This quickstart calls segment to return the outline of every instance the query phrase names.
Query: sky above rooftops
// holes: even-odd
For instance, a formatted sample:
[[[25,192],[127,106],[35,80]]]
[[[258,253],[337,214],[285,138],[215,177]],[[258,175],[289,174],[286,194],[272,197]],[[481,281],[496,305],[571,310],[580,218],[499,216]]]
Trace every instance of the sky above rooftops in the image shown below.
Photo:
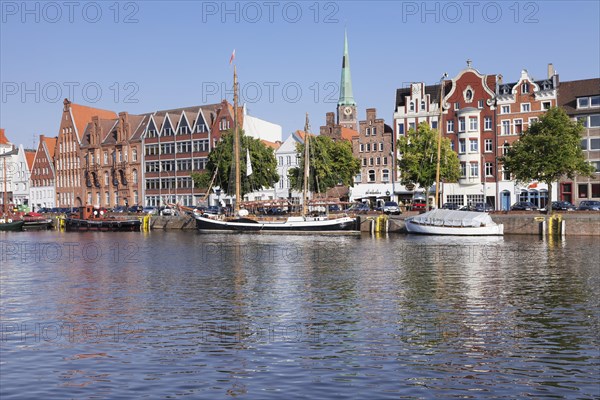
[[[503,74],[505,82],[517,81],[523,68],[535,79],[545,78],[548,63],[553,63],[562,81],[598,77],[600,73],[600,7],[597,1],[478,2],[346,1],[265,1],[225,2],[219,1],[27,2],[3,0],[0,4],[0,80],[1,84],[0,123],[10,141],[32,147],[34,134],[57,135],[64,97],[76,103],[121,112],[139,113],[218,102],[225,98],[232,102],[232,66],[228,63],[234,48],[242,99],[247,105],[249,114],[283,126],[283,137],[304,126],[305,112],[309,113],[313,133],[325,122],[325,112],[335,111],[338,98],[345,28],[348,34],[353,91],[361,120],[366,117],[366,108],[375,107],[378,115],[391,125],[396,89],[417,81],[435,85],[446,71],[451,79],[472,60],[474,67],[484,74]]]

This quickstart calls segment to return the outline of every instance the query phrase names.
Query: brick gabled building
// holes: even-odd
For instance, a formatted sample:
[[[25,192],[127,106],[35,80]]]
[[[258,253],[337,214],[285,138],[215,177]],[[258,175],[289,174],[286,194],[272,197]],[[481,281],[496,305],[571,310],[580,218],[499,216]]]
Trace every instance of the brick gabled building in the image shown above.
[[[84,198],[85,204],[106,207],[139,205],[142,199],[142,141],[143,123],[146,117],[139,115],[132,115],[126,112],[120,112],[117,119],[104,119],[97,116],[92,117],[92,121],[88,124],[81,140],[81,173],[83,180],[85,193]]]
[[[224,101],[220,103],[169,110],[158,111],[148,115],[148,119],[142,136],[144,149],[144,180],[145,204],[151,206],[157,206],[169,203],[178,203],[188,206],[196,205],[195,197],[205,194],[194,187],[191,175],[191,171],[201,171],[205,169],[209,154],[220,138],[223,133],[234,127],[233,108],[228,102]],[[243,110],[238,108],[238,120],[239,126],[243,126]]]
[[[82,174],[82,167],[80,145],[87,126],[95,116],[102,119],[117,119],[117,114],[111,111],[94,108],[73,103],[65,99],[57,141],[57,146],[54,157],[54,161],[56,176],[57,207],[82,206],[86,203],[85,184]]]
[[[43,207],[50,208],[56,207],[56,193],[54,160],[57,137],[48,137],[41,135],[33,163],[31,171],[30,202],[32,208],[38,209]]]
[[[583,200],[600,200],[600,78],[560,82],[558,97],[559,106],[572,118],[582,123],[585,127],[581,143],[584,154],[589,162],[597,168],[594,178],[577,176],[574,180],[564,179],[560,181],[559,196],[560,200],[570,201],[577,205]]]
[[[557,106],[557,99],[559,80],[551,64],[548,67],[548,74],[546,79],[538,80],[533,79],[526,70],[522,70],[520,79],[516,82],[508,83],[503,83],[500,75],[496,91],[496,101],[497,113],[495,126],[497,141],[495,145],[488,141],[484,145],[484,153],[494,151],[497,157],[503,156],[508,150],[534,122],[550,108]],[[509,210],[512,204],[518,201],[530,201],[540,208],[545,208],[548,198],[548,186],[541,182],[533,182],[517,184],[512,176],[504,170],[499,163],[495,168],[497,169],[497,198],[496,209],[503,210]],[[491,176],[491,171],[487,170],[492,167],[488,165],[486,169],[486,176]],[[556,199],[556,185],[554,185],[552,198]]]

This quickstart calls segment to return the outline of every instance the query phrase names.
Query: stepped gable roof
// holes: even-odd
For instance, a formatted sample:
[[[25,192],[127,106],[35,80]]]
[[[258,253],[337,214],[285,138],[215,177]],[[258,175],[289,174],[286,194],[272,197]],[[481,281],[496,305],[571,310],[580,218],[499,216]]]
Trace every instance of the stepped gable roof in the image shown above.
[[[568,115],[573,115],[588,114],[596,110],[595,108],[577,109],[577,98],[582,97],[596,95],[600,95],[600,78],[595,78],[591,79],[587,79],[572,81],[561,82],[558,89],[558,105],[565,110]]]
[[[404,107],[406,104],[406,97],[411,96],[411,87],[404,87],[406,88],[397,89],[396,96],[396,108],[400,107]],[[440,91],[440,84],[433,85],[425,85],[425,94],[430,96],[430,103],[439,103]],[[447,94],[451,90],[452,84],[452,80],[444,80],[444,93]]]
[[[87,124],[92,120],[92,117],[97,116],[102,119],[115,119],[118,117],[116,113],[112,111],[95,108],[82,105],[74,103],[70,103],[70,106],[75,126],[79,136],[79,139],[82,140],[83,133],[85,132]]]

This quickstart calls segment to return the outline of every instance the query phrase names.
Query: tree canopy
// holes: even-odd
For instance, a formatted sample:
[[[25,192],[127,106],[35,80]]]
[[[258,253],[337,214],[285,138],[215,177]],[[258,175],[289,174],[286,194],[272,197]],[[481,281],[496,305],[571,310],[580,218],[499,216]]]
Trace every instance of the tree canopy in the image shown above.
[[[417,184],[428,190],[435,183],[436,177],[437,151],[438,131],[431,129],[427,123],[423,122],[417,126],[417,130],[410,129],[405,136],[401,136],[398,140],[398,149],[401,158],[396,162],[401,173],[401,183],[405,185],[408,184]],[[457,154],[452,150],[449,138],[441,138],[441,145],[440,172],[440,179],[446,182],[456,182],[460,176],[460,163]]]
[[[273,149],[267,146],[258,139],[246,136],[241,132],[240,137],[241,148],[240,152],[241,191],[242,198],[245,194],[271,186],[280,180],[277,171],[277,163]],[[230,195],[235,194],[235,171],[233,163],[233,132],[229,131],[222,135],[221,139],[209,154],[205,172],[191,174],[196,187],[208,188],[211,179],[217,169],[218,170],[214,185],[219,186]],[[248,148],[253,172],[250,176],[246,176],[247,168],[247,150]]]
[[[557,107],[553,107],[540,117],[539,121],[533,124],[522,135],[520,139],[510,148],[500,160],[506,170],[511,173],[518,182],[529,182],[535,180],[547,183],[549,192],[548,209],[551,212],[552,192],[552,183],[565,176],[572,180],[577,174],[592,176],[595,169],[585,158],[581,148],[581,133],[585,130],[582,125],[570,119],[564,111]]]
[[[309,190],[314,192],[325,193],[327,189],[332,188],[340,183],[346,186],[353,186],[354,178],[360,171],[360,160],[353,156],[352,145],[349,141],[343,140],[335,141],[327,136],[320,135],[310,137],[309,149],[310,153],[310,161]],[[304,170],[304,144],[297,144],[298,163],[298,167],[288,169],[288,175],[291,187],[296,190],[302,190]]]

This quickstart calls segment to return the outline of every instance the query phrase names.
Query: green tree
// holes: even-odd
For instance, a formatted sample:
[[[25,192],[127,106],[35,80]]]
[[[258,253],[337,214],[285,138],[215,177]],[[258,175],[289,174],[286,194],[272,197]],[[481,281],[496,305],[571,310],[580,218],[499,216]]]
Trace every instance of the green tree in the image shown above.
[[[340,183],[347,186],[353,186],[354,178],[360,171],[360,160],[354,157],[353,155],[351,142],[345,140],[335,141],[327,136],[318,135],[320,136],[311,136],[309,144],[310,160],[309,190],[314,192],[325,193],[327,189],[332,188]],[[298,163],[298,167],[288,169],[288,175],[291,187],[296,190],[302,190],[304,171],[304,144],[297,144]]]
[[[403,136],[398,139],[398,149],[401,158],[396,162],[401,173],[401,183],[405,185],[408,184],[417,184],[429,191],[436,179],[438,131],[431,129],[427,123],[423,122],[418,125],[417,130],[411,129]],[[457,154],[452,150],[449,138],[441,138],[441,145],[440,170],[440,179],[446,182],[456,182],[460,176],[460,163]]]
[[[280,179],[277,170],[277,163],[273,149],[267,146],[257,139],[245,135],[242,131],[240,138],[241,147],[240,151],[241,193],[242,197],[246,194],[264,188],[273,186]],[[220,140],[209,155],[205,172],[192,174],[195,186],[201,188],[207,188],[214,173],[218,169],[215,184],[221,187],[228,194],[233,195],[235,191],[235,172],[233,162],[233,134],[231,130],[222,135]],[[247,156],[247,149],[249,149],[252,171],[251,176],[246,176],[247,168],[246,162]]]
[[[565,176],[572,180],[577,174],[588,176],[593,176],[595,169],[585,158],[581,148],[581,135],[584,130],[582,125],[570,119],[564,111],[557,107],[553,107],[540,117],[539,121],[530,126],[500,160],[506,170],[512,174],[518,182],[528,182],[535,180],[547,183],[549,196],[548,203],[548,212],[552,212],[552,183]]]

